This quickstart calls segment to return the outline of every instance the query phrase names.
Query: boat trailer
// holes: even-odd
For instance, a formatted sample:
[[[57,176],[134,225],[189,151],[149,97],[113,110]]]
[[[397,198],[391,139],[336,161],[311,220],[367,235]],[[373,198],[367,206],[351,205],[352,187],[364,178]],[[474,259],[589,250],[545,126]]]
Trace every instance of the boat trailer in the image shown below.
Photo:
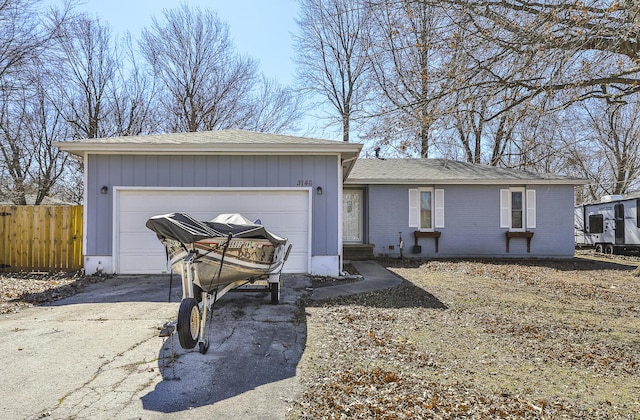
[[[291,245],[288,246],[283,263],[278,272],[270,273],[257,277],[230,283],[210,291],[205,291],[194,285],[194,266],[197,262],[197,254],[191,253],[183,260],[182,281],[182,298],[179,309],[177,322],[166,324],[159,335],[166,338],[177,331],[180,344],[184,349],[193,349],[197,344],[200,353],[205,354],[209,347],[209,340],[205,337],[207,318],[210,317],[215,303],[228,292],[270,292],[270,304],[278,304],[280,299],[281,281],[281,273],[291,249]]]

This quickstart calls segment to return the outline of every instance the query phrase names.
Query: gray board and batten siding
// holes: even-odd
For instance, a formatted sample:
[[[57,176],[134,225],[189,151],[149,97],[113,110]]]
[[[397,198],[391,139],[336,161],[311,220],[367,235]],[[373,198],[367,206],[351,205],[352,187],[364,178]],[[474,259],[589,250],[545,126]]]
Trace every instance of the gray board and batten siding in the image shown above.
[[[195,156],[187,155],[90,155],[87,167],[89,173],[86,202],[89,209],[94,209],[87,216],[87,255],[110,255],[112,248],[113,193],[115,187],[233,188],[295,188],[299,181],[309,181],[328,190],[328,186],[338,185],[338,162],[336,156],[228,156],[206,155]],[[338,196],[325,191],[322,195],[312,194],[312,211],[314,216],[312,226],[312,250],[315,255],[337,255]],[[108,193],[102,195],[100,191],[103,186],[108,186]],[[176,209],[180,209],[180,203],[176,203]],[[337,227],[330,230],[329,226]]]
[[[374,255],[399,256],[400,233],[404,242],[404,257],[426,258],[467,257],[538,257],[569,258],[574,255],[573,224],[574,186],[586,182],[580,179],[549,174],[539,174],[438,159],[360,159],[356,163],[345,184],[345,188],[363,188],[366,212],[365,241],[374,245]],[[527,241],[523,238],[512,238],[509,242],[509,252],[506,251],[506,234],[510,229],[501,226],[501,191],[516,187],[535,191],[535,228],[525,229],[534,233],[527,253]],[[420,253],[413,253],[414,233],[418,228],[409,226],[409,190],[430,187],[433,191],[440,190],[443,197],[443,226],[431,230],[440,232],[437,253],[434,238],[418,238]]]
[[[369,185],[367,191],[368,201],[365,206],[368,210],[368,242],[374,245],[374,255],[399,256],[399,235],[401,231],[404,244],[404,257],[564,257],[568,258],[574,255],[573,224],[573,186],[527,185],[536,190],[537,212],[537,222],[529,253],[527,252],[525,239],[511,239],[507,254],[505,233],[508,229],[500,227],[500,190],[511,186],[510,184],[500,185],[463,185],[416,184],[412,185]],[[412,253],[416,228],[408,226],[409,203],[408,189],[430,186],[444,190],[444,227],[434,229],[442,233],[438,241],[439,251],[435,252],[435,240],[431,238],[418,238],[418,244],[422,247],[419,254]],[[551,204],[540,205],[543,201]]]
[[[164,207],[163,212],[180,211],[180,196],[199,200],[192,207],[202,212],[212,200],[243,201],[242,208],[250,207],[259,219],[261,198],[266,199],[270,215],[286,222],[290,214],[301,217],[297,209],[302,209],[306,216],[304,240],[294,244],[293,254],[302,248],[309,261],[302,269],[319,274],[338,274],[341,253],[340,209],[342,184],[359,154],[363,145],[301,137],[236,130],[217,131],[90,139],[56,143],[58,147],[82,159],[85,167],[85,236],[84,240],[85,268],[90,273],[100,261],[116,272],[124,272],[122,261],[135,259],[135,248],[132,255],[123,252],[124,233],[131,234],[129,226],[123,227],[123,222],[145,226],[139,215],[130,212],[131,204],[148,212],[166,192],[166,200],[156,207]],[[125,198],[128,206],[125,214],[113,214],[123,212]],[[297,217],[294,230],[302,224]],[[148,257],[157,261],[155,251]],[[233,202],[225,208],[237,208]],[[166,203],[175,200],[175,206]]]

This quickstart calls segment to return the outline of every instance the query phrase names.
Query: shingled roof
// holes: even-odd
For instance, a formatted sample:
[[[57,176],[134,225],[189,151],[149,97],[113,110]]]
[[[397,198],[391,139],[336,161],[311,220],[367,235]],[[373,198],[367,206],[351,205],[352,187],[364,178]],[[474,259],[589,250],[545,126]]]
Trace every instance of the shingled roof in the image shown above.
[[[583,179],[552,174],[494,167],[480,164],[475,164],[444,159],[358,159],[344,184],[423,184],[427,183],[448,184],[503,184],[516,182],[525,184],[565,184],[580,185],[589,182]]]
[[[109,137],[103,138],[74,140],[55,143],[57,147],[74,154],[81,154],[85,152],[95,153],[134,152],[168,152],[183,151],[188,153],[195,152],[211,152],[248,151],[280,153],[284,151],[295,151],[308,150],[312,152],[339,152],[358,155],[362,147],[360,144],[295,136],[257,132],[242,130],[221,130],[219,131],[210,131],[133,136]]]
[[[86,154],[151,154],[156,155],[169,154],[173,155],[180,154],[186,155],[201,154],[249,155],[299,155],[303,154],[332,155],[338,154],[341,158],[344,170],[344,174],[348,174],[362,147],[362,144],[295,136],[257,132],[242,130],[221,130],[210,131],[115,137],[73,140],[53,143],[59,148],[81,158]]]

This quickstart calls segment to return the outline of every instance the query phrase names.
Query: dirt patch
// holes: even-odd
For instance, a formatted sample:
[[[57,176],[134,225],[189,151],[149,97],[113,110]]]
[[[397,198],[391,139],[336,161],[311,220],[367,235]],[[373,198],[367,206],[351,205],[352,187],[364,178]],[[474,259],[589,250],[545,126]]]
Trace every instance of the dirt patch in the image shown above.
[[[294,405],[290,418],[636,418],[640,416],[640,281],[636,269],[640,261],[637,257],[622,258],[598,256],[598,260],[591,259],[588,252],[572,260],[505,260],[380,261],[406,280],[394,289],[324,302],[321,307],[307,306],[307,346],[300,364],[304,392]]]
[[[343,266],[343,273],[340,277],[322,276],[310,276],[313,288],[319,288],[344,284],[360,281],[362,280],[362,278],[357,270],[353,265],[354,264],[346,263]]]
[[[25,273],[0,273],[0,314],[12,313],[17,312],[23,308],[50,302],[76,294],[87,284],[103,281],[106,277],[90,276],[84,276],[79,272],[68,273],[64,272],[50,273],[46,272],[29,272]]]

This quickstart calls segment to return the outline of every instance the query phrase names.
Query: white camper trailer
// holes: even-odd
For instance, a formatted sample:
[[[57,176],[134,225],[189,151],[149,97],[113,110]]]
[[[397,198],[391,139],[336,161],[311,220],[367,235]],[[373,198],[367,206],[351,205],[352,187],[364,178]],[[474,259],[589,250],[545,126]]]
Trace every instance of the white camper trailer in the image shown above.
[[[594,203],[586,203],[575,207],[575,242],[577,247],[593,247],[596,251],[611,254],[624,251],[640,250],[640,214],[638,210],[640,206],[640,194],[636,193],[625,196],[618,195],[604,196],[600,202]]]

